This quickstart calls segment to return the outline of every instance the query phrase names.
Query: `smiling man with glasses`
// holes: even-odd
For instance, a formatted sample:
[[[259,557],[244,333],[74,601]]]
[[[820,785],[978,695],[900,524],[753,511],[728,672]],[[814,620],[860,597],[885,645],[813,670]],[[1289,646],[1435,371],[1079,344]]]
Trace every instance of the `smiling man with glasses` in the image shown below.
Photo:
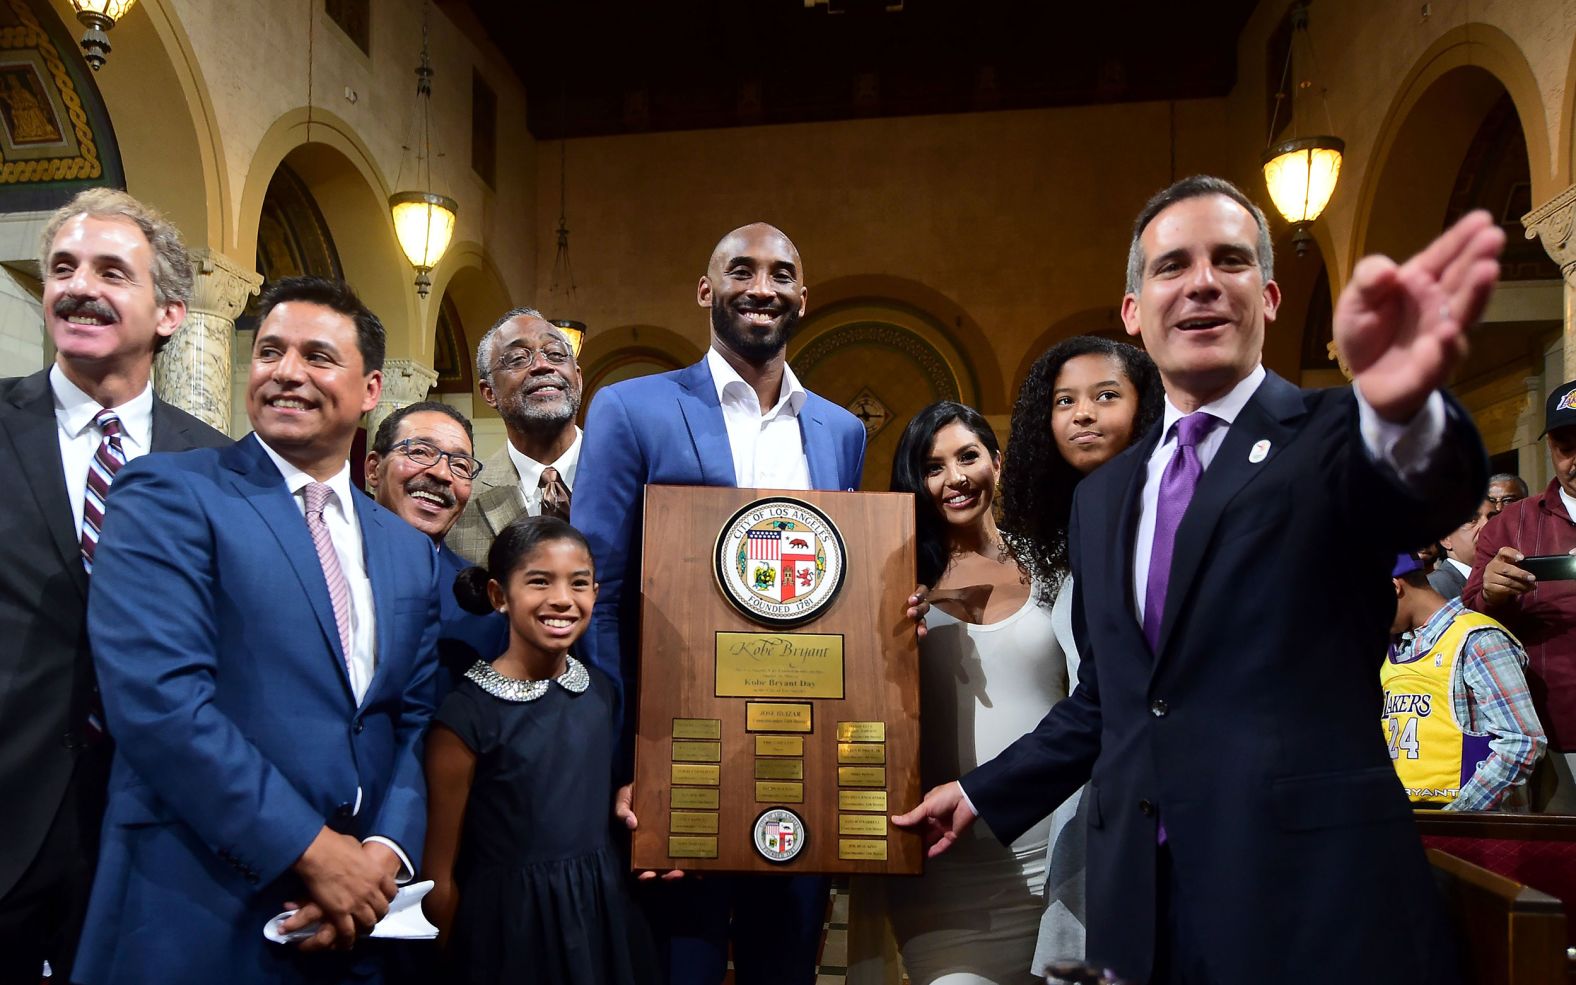
[[[438,401],[422,401],[397,409],[381,422],[364,463],[367,488],[378,503],[430,537],[439,560],[439,699],[446,695],[460,675],[478,659],[492,659],[507,646],[508,624],[499,614],[476,615],[461,609],[452,590],[456,575],[471,564],[444,544],[444,539],[472,497],[473,483],[485,468],[474,456],[472,423],[454,407]]]
[[[571,348],[563,333],[533,308],[517,308],[504,314],[478,342],[477,368],[482,396],[504,419],[508,441],[487,460],[473,497],[446,539],[451,550],[474,563],[483,564],[496,534],[517,516],[547,513],[568,520],[581,445],[581,430],[573,423],[581,401],[582,377]]]

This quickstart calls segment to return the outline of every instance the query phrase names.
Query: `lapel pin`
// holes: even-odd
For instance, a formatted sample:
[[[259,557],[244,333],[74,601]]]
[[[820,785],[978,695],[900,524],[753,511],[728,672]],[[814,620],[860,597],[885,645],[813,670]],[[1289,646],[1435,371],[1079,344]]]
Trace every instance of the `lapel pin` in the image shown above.
[[[1267,439],[1261,439],[1252,446],[1248,459],[1251,464],[1258,464],[1265,460],[1271,446],[1271,442]]]

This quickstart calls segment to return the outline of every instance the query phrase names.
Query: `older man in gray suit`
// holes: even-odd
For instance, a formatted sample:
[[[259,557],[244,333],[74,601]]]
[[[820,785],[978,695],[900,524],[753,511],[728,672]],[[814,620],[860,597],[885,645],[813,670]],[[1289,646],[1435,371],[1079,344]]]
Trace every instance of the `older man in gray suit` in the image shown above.
[[[473,563],[485,564],[487,552],[498,532],[518,515],[555,515],[567,520],[581,446],[581,430],[573,423],[581,402],[582,378],[572,347],[561,330],[544,319],[537,310],[523,307],[506,312],[482,337],[476,354],[482,397],[503,416],[508,440],[502,449],[490,456],[476,482],[472,498],[446,539],[447,547]]]

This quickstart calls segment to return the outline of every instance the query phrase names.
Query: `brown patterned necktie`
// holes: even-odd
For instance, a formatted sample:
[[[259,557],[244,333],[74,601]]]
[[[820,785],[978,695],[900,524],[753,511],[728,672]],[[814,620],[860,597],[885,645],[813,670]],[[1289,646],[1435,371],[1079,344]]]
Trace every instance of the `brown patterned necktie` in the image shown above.
[[[545,467],[542,472],[539,483],[541,494],[541,514],[569,521],[571,492],[562,480],[557,470],[551,467]]]

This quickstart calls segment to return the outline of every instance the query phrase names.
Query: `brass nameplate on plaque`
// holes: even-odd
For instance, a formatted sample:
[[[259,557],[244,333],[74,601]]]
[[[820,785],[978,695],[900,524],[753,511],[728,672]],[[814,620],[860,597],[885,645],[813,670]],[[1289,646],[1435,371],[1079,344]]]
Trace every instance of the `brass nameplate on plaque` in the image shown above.
[[[672,738],[677,739],[706,740],[719,740],[721,736],[721,719],[675,718],[673,721]]]
[[[843,639],[842,635],[717,632],[716,637],[716,697],[844,698]]]
[[[715,788],[672,788],[670,794],[669,807],[677,809],[700,809],[715,810],[719,808],[720,797],[719,790]]]
[[[668,840],[668,858],[718,858],[718,840],[716,836],[683,835],[685,836],[670,836]]]
[[[887,820],[885,816],[869,814],[841,814],[839,818],[839,834],[846,836],[866,836],[885,837],[887,833]],[[670,826],[670,830],[678,830]]]
[[[838,743],[838,762],[845,764],[885,764],[885,743]],[[675,759],[678,758],[676,750],[678,743],[675,743]]]
[[[841,838],[839,842],[838,858],[845,860],[862,860],[885,861],[887,857],[887,842],[883,839],[851,839]]]
[[[799,759],[759,759],[755,761],[754,773],[755,779],[782,780],[802,780],[804,775],[804,762]]]
[[[717,786],[720,781],[720,765],[708,765],[673,763],[671,767],[671,782],[675,785],[690,785]]]
[[[781,756],[802,757],[804,753],[804,739],[800,736],[759,735],[755,737],[755,755],[760,756]]]
[[[721,755],[721,743],[717,741],[689,741],[675,740],[672,744],[672,761],[677,762],[691,762],[720,763]],[[884,760],[857,760],[861,762],[885,761]]]
[[[882,787],[886,785],[885,771],[884,767],[848,766],[838,767],[838,780],[839,786],[863,787]]]
[[[838,742],[884,742],[886,738],[885,727],[885,722],[879,721],[868,721],[864,722],[838,722],[836,729],[836,738]]]
[[[755,785],[755,800],[759,803],[791,803],[795,804],[803,802],[803,782],[780,782],[758,781]]]
[[[838,794],[839,811],[865,811],[886,813],[888,809],[887,804],[887,793],[883,790],[840,790]]]
[[[672,811],[670,817],[669,832],[674,833],[716,834],[718,830],[718,814],[709,812],[694,812]],[[871,832],[857,831],[844,831],[850,834],[865,834]]]
[[[746,702],[746,731],[775,731],[808,733],[812,731],[812,705],[808,703]]]

